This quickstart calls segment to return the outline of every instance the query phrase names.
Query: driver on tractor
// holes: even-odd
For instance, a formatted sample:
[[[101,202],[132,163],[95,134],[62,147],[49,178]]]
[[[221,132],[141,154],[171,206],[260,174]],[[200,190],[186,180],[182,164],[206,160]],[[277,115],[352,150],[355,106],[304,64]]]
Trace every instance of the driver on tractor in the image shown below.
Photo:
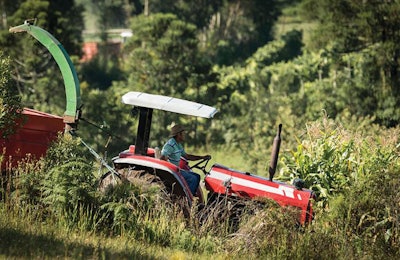
[[[163,147],[161,151],[161,159],[166,160],[180,167],[181,156],[182,157],[187,160],[194,161],[204,159],[210,159],[211,157],[210,155],[200,156],[186,153],[184,149],[182,144],[185,139],[185,130],[183,126],[179,125],[175,125],[171,127],[170,138]],[[189,167],[186,169],[182,169],[182,166],[180,171],[182,175],[186,181],[193,195],[195,195],[200,181],[200,175],[191,171]]]

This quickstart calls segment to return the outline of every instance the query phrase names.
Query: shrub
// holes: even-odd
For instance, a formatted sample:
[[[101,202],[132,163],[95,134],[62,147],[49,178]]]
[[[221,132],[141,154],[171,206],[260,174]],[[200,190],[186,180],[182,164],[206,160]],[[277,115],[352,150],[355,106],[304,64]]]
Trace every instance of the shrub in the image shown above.
[[[78,139],[74,139],[69,135],[61,135],[58,139],[49,149],[44,160],[44,164],[41,170],[42,182],[41,180],[42,197],[42,201],[49,211],[59,218],[65,220],[75,222],[79,220],[77,217],[78,212],[85,212],[90,211],[97,205],[96,192],[96,178],[93,173],[93,160],[90,155],[80,144]]]

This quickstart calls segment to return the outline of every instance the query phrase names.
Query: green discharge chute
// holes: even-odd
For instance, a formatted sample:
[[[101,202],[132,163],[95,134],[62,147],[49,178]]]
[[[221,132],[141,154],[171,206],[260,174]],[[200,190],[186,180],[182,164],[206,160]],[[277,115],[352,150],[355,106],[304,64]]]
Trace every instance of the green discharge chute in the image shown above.
[[[79,109],[81,105],[80,91],[80,87],[79,82],[76,71],[72,62],[69,56],[60,42],[53,36],[50,33],[39,27],[31,24],[27,21],[25,21],[24,24],[10,28],[9,31],[14,33],[23,32],[27,32],[35,38],[49,50],[59,67],[64,81],[66,97],[66,110],[64,113],[64,122],[70,124],[76,124],[79,118]]]

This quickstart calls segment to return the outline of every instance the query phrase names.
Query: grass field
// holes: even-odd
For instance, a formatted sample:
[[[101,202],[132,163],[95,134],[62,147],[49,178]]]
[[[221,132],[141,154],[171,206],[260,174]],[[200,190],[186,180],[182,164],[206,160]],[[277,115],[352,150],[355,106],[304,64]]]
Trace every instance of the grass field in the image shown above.
[[[133,240],[126,236],[112,236],[108,237],[90,232],[75,230],[69,230],[65,227],[58,227],[46,222],[43,222],[38,219],[30,219],[31,216],[23,216],[14,214],[3,207],[0,210],[0,258],[7,259],[115,259],[208,259],[211,257],[214,259],[228,259],[227,255],[209,255],[192,253],[177,249],[173,249],[144,243],[139,241]]]

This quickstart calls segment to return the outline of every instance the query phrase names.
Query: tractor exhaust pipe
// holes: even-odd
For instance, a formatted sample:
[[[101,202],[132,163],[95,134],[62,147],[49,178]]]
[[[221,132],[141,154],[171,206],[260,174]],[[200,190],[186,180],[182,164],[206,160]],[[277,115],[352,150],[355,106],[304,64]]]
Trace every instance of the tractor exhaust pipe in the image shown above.
[[[273,145],[271,153],[271,159],[269,169],[269,177],[270,181],[272,181],[275,173],[276,171],[277,163],[279,154],[281,139],[282,124],[279,124],[279,126],[277,134],[274,139]]]

